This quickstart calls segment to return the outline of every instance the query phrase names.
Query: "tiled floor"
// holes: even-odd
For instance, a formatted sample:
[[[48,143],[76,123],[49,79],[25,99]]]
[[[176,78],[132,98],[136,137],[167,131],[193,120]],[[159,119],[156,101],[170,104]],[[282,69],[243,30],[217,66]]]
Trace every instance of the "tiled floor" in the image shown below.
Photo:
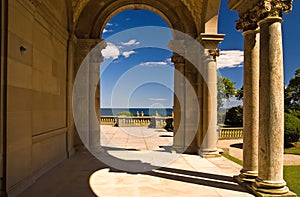
[[[39,179],[32,187],[20,195],[22,197],[33,197],[37,196],[50,197],[58,196],[87,197],[91,196],[116,197],[136,197],[175,196],[194,197],[203,196],[207,197],[214,196],[253,196],[248,193],[234,181],[233,176],[238,174],[241,167],[234,163],[222,157],[218,158],[204,159],[197,155],[177,154],[173,152],[168,148],[171,144],[172,140],[171,133],[153,129],[139,128],[131,129],[126,127],[126,132],[120,128],[106,126],[102,128],[102,139],[101,141],[103,148],[96,157],[100,158],[100,161],[86,151],[77,152],[74,156],[62,163]]]
[[[132,149],[144,151],[150,151],[154,150],[155,151],[164,150],[164,148],[172,146],[173,136],[173,132],[168,132],[162,129],[156,129],[144,127],[114,127],[105,125],[101,125],[101,145],[107,147],[112,147],[128,149]]]

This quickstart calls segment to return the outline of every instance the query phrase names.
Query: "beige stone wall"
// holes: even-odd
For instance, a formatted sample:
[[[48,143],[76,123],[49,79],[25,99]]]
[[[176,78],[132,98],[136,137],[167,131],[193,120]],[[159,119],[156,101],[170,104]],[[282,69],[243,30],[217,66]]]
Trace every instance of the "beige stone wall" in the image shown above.
[[[67,69],[67,11],[65,1],[55,0],[34,1],[24,0],[9,0],[9,7],[8,50],[8,115],[7,119],[8,129],[8,188],[10,192],[17,192],[13,189],[18,189],[34,180],[38,175],[66,157],[66,134],[67,128],[66,117],[67,87],[66,83]],[[21,47],[26,50],[22,52]]]

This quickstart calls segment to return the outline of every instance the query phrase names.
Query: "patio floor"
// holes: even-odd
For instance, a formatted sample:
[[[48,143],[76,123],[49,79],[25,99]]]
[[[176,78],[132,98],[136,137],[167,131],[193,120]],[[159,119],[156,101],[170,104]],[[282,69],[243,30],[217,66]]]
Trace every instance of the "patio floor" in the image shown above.
[[[101,144],[103,148],[99,154],[93,155],[85,150],[81,150],[38,179],[36,183],[20,195],[22,197],[32,197],[38,196],[49,197],[60,196],[85,197],[92,196],[117,197],[126,196],[131,197],[140,196],[144,197],[167,196],[186,196],[190,197],[197,196],[252,196],[234,181],[233,176],[239,174],[240,166],[222,157],[216,158],[204,159],[197,155],[177,154],[171,151],[170,147],[172,144],[172,132],[167,132],[163,130],[151,129],[138,127],[134,128],[121,128],[109,126],[102,126]]]

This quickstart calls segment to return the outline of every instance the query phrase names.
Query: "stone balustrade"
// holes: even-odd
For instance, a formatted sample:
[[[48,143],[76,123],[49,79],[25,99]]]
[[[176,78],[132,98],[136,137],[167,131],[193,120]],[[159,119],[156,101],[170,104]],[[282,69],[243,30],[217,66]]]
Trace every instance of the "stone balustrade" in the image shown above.
[[[125,127],[142,126],[148,126],[150,125],[150,121],[151,117],[147,116],[140,117],[132,116],[133,117],[127,116],[101,116],[100,119],[100,124],[103,125],[116,125]]]
[[[240,128],[221,128],[219,131],[219,139],[242,139],[243,137],[243,129],[242,127]]]
[[[103,125],[116,125],[124,127],[143,127],[141,126],[160,129],[165,127],[167,124],[171,124],[174,122],[173,121],[172,117],[148,116],[139,117],[133,116],[132,117],[126,116],[101,116],[100,119],[100,124]],[[242,139],[243,137],[243,130],[242,126],[237,128],[220,128],[219,133],[219,139]]]

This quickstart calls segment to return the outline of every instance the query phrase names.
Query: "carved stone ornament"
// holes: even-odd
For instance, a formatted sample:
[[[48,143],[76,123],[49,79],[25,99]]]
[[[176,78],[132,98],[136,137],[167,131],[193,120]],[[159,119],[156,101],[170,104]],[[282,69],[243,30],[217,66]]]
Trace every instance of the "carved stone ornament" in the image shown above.
[[[213,58],[213,60],[216,60],[216,57],[220,56],[220,50],[218,49],[209,49],[207,52],[209,56]]]
[[[266,18],[271,17],[282,17],[282,13],[289,13],[292,9],[292,4],[293,0],[264,0],[266,1],[261,1],[253,8],[241,16],[240,15],[240,19],[236,21],[236,26],[237,30],[241,31],[254,30],[258,27],[258,22]]]
[[[184,64],[185,62],[185,58],[184,57],[177,54],[174,54],[171,59],[171,61],[175,64],[181,64],[179,63]]]

